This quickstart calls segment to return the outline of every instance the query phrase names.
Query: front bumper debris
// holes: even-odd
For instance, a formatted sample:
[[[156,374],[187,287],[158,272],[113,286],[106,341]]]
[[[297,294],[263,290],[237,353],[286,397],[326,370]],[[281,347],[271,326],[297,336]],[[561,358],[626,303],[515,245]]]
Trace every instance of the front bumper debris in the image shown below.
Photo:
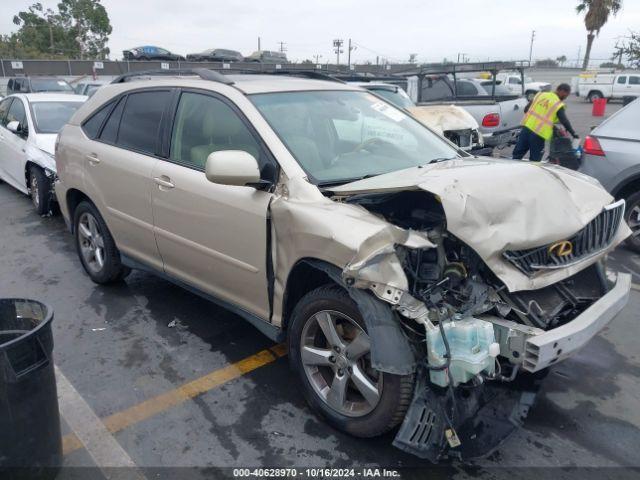
[[[573,320],[561,326],[528,338],[525,343],[525,352],[523,364],[523,369],[530,372],[536,372],[570,356],[585,345],[617,315],[627,303],[631,286],[631,274],[619,273],[612,289]]]

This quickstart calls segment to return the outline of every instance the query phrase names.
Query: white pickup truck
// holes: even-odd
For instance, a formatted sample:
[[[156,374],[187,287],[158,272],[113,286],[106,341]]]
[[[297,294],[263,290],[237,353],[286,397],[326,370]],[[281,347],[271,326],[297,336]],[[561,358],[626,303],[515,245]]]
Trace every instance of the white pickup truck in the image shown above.
[[[640,97],[640,73],[635,72],[633,73],[611,73],[583,72],[578,78],[578,87],[576,91],[576,95],[587,99],[591,102],[596,99],[602,98],[606,98],[610,99],[615,98],[621,99],[625,97]]]
[[[516,72],[499,72],[496,77],[497,82],[502,85],[513,94],[520,95],[524,92],[527,100],[531,101],[537,92],[550,90],[551,84],[547,82],[536,82],[530,77],[524,77],[524,89],[521,74]]]

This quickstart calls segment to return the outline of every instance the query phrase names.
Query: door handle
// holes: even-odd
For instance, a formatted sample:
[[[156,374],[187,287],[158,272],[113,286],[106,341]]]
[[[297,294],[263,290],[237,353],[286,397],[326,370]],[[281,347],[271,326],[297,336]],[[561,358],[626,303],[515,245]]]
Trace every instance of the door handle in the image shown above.
[[[175,187],[175,185],[171,182],[170,178],[164,175],[163,175],[159,177],[154,177],[154,181],[158,186],[160,190],[165,189],[171,189]]]
[[[96,165],[100,163],[100,159],[96,156],[98,155],[91,153],[93,154],[87,154],[86,157],[90,164],[92,165]]]

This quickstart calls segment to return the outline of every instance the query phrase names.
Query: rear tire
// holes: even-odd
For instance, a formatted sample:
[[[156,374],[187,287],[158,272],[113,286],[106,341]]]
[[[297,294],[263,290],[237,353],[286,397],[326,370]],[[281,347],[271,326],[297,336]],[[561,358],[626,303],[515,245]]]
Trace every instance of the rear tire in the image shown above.
[[[38,215],[47,215],[51,210],[51,181],[40,167],[33,165],[31,165],[29,169],[29,186],[28,184],[31,200]]]
[[[632,235],[626,240],[626,244],[628,247],[636,252],[640,253],[640,192],[636,192],[626,198],[625,220],[632,230]]]
[[[122,265],[120,254],[104,220],[95,206],[91,202],[83,201],[76,208],[74,214],[74,233],[77,251],[81,262],[86,272],[93,281],[98,284],[108,284],[122,280],[130,273],[130,269]]]
[[[588,97],[589,102],[593,103],[595,101],[594,100],[603,98],[603,94],[601,92],[597,91],[593,91],[589,93],[587,99]]]
[[[303,393],[311,408],[337,429],[358,437],[374,437],[389,431],[402,421],[412,398],[414,386],[414,375],[395,375],[371,369],[369,349],[357,341],[364,333],[364,345],[369,345],[365,323],[355,303],[344,290],[336,286],[323,286],[308,293],[298,303],[293,311],[288,338],[288,346],[291,366],[298,376],[303,386]],[[325,327],[340,337],[338,342],[328,340],[332,336],[325,333]],[[332,395],[335,385],[345,385],[342,389],[343,395]],[[336,349],[336,345],[340,341],[345,342]],[[321,359],[317,364],[316,358]]]

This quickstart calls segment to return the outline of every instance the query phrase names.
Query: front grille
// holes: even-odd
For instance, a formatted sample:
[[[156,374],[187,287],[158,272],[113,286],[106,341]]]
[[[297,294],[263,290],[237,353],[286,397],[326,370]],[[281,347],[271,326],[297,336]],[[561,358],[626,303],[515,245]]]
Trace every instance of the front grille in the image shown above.
[[[621,200],[604,208],[604,210],[587,225],[567,241],[571,243],[571,252],[560,255],[561,248],[553,248],[558,242],[530,249],[503,252],[503,255],[508,261],[525,274],[531,275],[540,270],[563,268],[569,266],[596,254],[607,247],[613,239],[624,216],[625,202]]]

